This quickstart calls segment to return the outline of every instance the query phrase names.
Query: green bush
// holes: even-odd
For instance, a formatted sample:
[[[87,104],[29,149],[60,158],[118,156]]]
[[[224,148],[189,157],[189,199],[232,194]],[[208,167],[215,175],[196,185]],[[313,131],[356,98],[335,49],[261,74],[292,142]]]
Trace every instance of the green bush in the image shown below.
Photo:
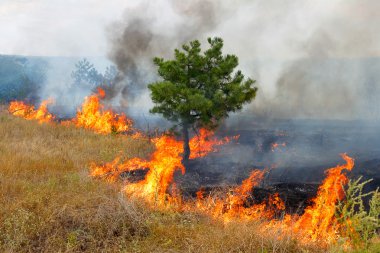
[[[372,243],[374,238],[378,237],[378,233],[380,226],[380,194],[379,189],[367,193],[363,193],[364,186],[372,180],[369,180],[362,182],[362,176],[356,180],[350,180],[345,190],[345,199],[338,203],[337,213],[338,221],[342,224],[341,231],[342,235],[350,240],[354,248],[359,249],[367,250],[371,247],[373,247]],[[365,197],[370,197],[367,208],[365,208]]]

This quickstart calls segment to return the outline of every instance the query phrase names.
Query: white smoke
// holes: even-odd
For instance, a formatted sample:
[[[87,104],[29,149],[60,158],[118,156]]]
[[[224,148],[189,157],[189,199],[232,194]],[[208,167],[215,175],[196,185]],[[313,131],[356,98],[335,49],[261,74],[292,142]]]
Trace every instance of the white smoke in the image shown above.
[[[291,118],[380,119],[380,73],[380,17],[377,12],[380,8],[380,2],[376,0],[322,0],[318,1],[306,0],[240,0],[232,1],[200,0],[180,1],[170,0],[108,1],[94,0],[72,1],[48,0],[3,0],[0,4],[0,31],[4,36],[0,37],[0,53],[31,55],[90,56],[109,56],[122,73],[119,84],[114,88],[120,105],[137,106],[147,115],[151,104],[146,88],[148,83],[157,79],[156,71],[151,61],[154,56],[171,57],[174,49],[191,40],[198,39],[205,45],[208,36],[221,36],[225,42],[224,52],[236,54],[240,60],[239,68],[249,77],[256,79],[260,89],[256,100],[245,108],[245,112],[256,115]],[[49,97],[49,93],[64,94],[77,91],[61,88],[66,86],[60,84],[55,87],[46,87],[43,95]],[[49,86],[64,80],[51,72]]]
[[[193,39],[200,39],[203,43],[208,36],[221,36],[225,42],[224,52],[236,54],[240,60],[240,67],[247,76],[257,79],[260,90],[257,100],[248,107],[248,111],[253,114],[277,117],[352,119],[378,117],[379,96],[373,93],[380,91],[379,77],[380,63],[376,59],[371,65],[371,58],[380,56],[380,29],[378,25],[380,18],[375,12],[380,6],[378,1],[273,1],[192,1],[182,2],[166,0],[154,1],[141,1],[133,7],[126,10],[122,21],[112,27],[110,56],[125,76],[121,86],[125,88],[124,92],[131,95],[127,100],[137,101],[140,108],[144,105],[150,105],[150,101],[141,100],[139,94],[146,94],[146,85],[157,77],[150,61],[154,56],[171,57],[173,50],[183,43]],[[146,73],[151,73],[148,79]]]

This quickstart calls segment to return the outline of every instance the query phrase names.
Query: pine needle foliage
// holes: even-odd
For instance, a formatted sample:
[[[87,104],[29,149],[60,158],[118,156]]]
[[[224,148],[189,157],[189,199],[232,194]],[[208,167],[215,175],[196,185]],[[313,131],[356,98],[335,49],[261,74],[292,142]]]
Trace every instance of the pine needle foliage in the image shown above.
[[[246,78],[240,70],[235,70],[239,63],[237,56],[229,54],[223,55],[222,51],[223,45],[223,40],[217,37],[208,39],[209,48],[202,53],[201,43],[197,40],[192,41],[188,44],[182,45],[182,50],[176,49],[174,52],[174,59],[168,60],[159,57],[154,58],[154,63],[158,68],[158,74],[162,80],[148,85],[151,92],[151,98],[155,105],[150,112],[159,114],[178,125],[182,127],[184,143],[184,160],[188,160],[190,156],[188,130],[200,128],[213,128],[217,127],[222,119],[228,117],[229,113],[241,110],[244,104],[251,102],[256,97],[257,87],[253,86],[255,82],[254,79]]]

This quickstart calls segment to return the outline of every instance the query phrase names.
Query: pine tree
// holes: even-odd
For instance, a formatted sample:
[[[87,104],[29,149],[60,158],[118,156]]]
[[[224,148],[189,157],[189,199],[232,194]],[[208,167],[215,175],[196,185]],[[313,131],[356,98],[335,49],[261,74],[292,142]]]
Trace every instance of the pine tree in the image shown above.
[[[234,55],[222,55],[223,41],[220,37],[212,38],[208,38],[209,48],[202,53],[200,41],[196,40],[182,46],[182,50],[175,49],[173,60],[165,60],[162,58],[154,58],[154,62],[158,69],[158,74],[163,80],[149,85],[152,101],[156,104],[150,112],[161,114],[167,119],[174,122],[182,127],[182,132],[184,143],[183,163],[186,164],[190,156],[189,137],[189,129],[196,129],[201,127],[211,129],[217,127],[222,118],[228,117],[229,112],[234,112],[242,109],[243,104],[247,103],[254,99],[258,88],[252,86],[256,82],[250,78],[245,79],[241,71],[234,71],[238,64],[238,57]]]

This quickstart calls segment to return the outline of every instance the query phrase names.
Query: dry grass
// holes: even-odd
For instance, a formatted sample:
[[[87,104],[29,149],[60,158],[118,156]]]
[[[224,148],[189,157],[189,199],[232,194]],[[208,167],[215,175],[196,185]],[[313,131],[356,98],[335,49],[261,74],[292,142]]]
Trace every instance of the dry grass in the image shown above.
[[[121,152],[127,157],[139,156],[143,157],[148,155],[152,148],[147,141],[136,140],[121,136],[104,136],[71,127],[44,125],[13,117],[2,111],[0,117],[0,252],[184,252],[326,252],[314,245],[300,246],[291,236],[279,238],[277,230],[265,233],[259,232],[257,223],[236,222],[226,225],[194,213],[180,213],[172,211],[161,212],[148,209],[140,203],[135,203],[120,194],[120,185],[92,179],[88,177],[88,166],[90,162],[110,161]]]
[[[131,248],[128,252],[132,252],[137,249],[138,252],[221,252],[237,252],[260,252],[264,253],[271,252],[321,252],[321,249],[310,247],[301,247],[296,241],[289,237],[279,239],[277,231],[271,231],[264,233],[259,231],[260,223],[248,222],[234,222],[226,224],[213,220],[203,216],[198,216],[193,213],[166,213],[158,213],[150,214],[150,233],[141,241],[136,244],[135,248]]]
[[[55,252],[78,251],[85,250],[90,252],[97,251],[106,251],[113,252],[128,245],[133,237],[142,236],[147,233],[144,216],[146,214],[131,203],[127,203],[119,196],[119,186],[93,180],[88,177],[88,164],[92,161],[110,161],[120,152],[129,157],[147,155],[151,147],[147,142],[135,140],[118,136],[103,136],[71,127],[44,125],[10,116],[4,110],[0,115],[0,231],[0,252]]]

